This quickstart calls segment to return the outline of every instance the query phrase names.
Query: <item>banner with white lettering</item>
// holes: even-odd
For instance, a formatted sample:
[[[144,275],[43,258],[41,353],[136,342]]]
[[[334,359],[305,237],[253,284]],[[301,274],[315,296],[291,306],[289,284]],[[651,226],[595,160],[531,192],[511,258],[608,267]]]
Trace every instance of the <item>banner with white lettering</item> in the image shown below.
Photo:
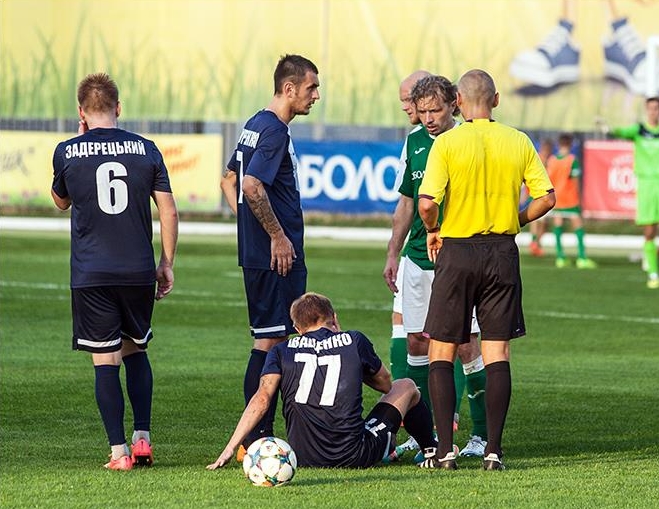
[[[636,180],[633,170],[633,143],[626,141],[586,141],[584,145],[584,154],[583,207],[583,216],[601,219],[631,219],[635,218],[636,202]]]
[[[308,211],[353,214],[383,213],[392,214],[399,196],[394,184],[403,142],[310,141],[306,140],[295,140],[294,144],[298,162],[298,178],[303,210]]]

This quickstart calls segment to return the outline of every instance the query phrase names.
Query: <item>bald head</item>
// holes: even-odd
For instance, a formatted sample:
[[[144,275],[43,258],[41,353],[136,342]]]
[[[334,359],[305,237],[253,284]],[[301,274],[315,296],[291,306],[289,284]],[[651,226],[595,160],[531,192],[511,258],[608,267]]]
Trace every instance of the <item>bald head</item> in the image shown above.
[[[466,119],[479,118],[489,118],[493,108],[497,106],[499,98],[494,81],[488,73],[479,69],[474,69],[465,73],[459,80],[457,85],[459,97],[458,104]]]
[[[417,70],[402,80],[399,89],[399,98],[402,110],[408,115],[409,120],[412,125],[416,125],[420,123],[416,110],[412,101],[411,100],[411,91],[415,84],[421,79],[431,75],[428,71],[422,70]]]

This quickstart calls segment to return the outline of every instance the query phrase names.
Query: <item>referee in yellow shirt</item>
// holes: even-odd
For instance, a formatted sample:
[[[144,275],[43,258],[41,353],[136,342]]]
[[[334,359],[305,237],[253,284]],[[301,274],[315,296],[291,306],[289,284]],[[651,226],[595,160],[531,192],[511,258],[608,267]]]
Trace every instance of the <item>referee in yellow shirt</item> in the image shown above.
[[[456,401],[453,372],[453,365],[458,345],[469,341],[472,310],[476,307],[482,342],[481,347],[487,374],[486,401],[488,441],[483,462],[485,470],[503,470],[501,439],[511,393],[511,380],[509,362],[509,340],[526,334],[522,308],[522,288],[519,267],[519,252],[514,239],[521,227],[547,213],[555,204],[552,184],[530,139],[522,132],[494,121],[490,116],[500,100],[493,79],[485,71],[469,70],[458,82],[457,104],[465,120],[463,124],[440,135],[431,147],[422,184],[419,190],[419,211],[428,232],[427,242],[429,258],[435,263],[435,276],[424,331],[431,339],[429,350],[429,388],[439,440],[438,456],[424,460],[428,468],[457,469],[453,450],[453,414]],[[533,199],[524,211],[518,211],[521,183],[526,184]],[[444,218],[440,228],[438,224],[438,205],[444,201]]]

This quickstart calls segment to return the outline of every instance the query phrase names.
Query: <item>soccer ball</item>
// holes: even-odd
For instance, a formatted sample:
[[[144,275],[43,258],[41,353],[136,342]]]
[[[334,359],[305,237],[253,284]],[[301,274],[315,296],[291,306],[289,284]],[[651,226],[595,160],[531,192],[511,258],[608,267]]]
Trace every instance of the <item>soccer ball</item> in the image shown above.
[[[293,478],[297,465],[297,459],[295,453],[287,442],[275,437],[263,437],[253,442],[248,448],[243,460],[243,470],[248,479],[256,486],[264,486],[268,487],[277,486],[287,483]]]

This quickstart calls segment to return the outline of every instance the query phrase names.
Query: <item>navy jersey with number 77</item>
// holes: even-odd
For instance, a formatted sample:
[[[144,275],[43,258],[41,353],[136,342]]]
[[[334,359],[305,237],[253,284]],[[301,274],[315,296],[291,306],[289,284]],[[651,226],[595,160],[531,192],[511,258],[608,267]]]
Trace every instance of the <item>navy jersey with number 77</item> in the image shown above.
[[[242,193],[241,188],[244,176],[250,175],[262,182],[273,210],[287,238],[292,242],[296,256],[292,269],[304,268],[303,238],[304,234],[303,219],[297,179],[297,159],[295,155],[288,125],[281,121],[273,111],[261,110],[248,120],[240,134],[236,148],[227,166],[231,170],[237,173],[238,185],[237,208],[239,265],[245,268],[270,270],[270,237],[253,214]]]
[[[325,327],[279,344],[268,353],[262,374],[281,374],[280,387],[288,441],[297,454],[300,466],[347,466],[352,465],[365,431],[365,424],[362,416],[363,408],[362,388],[364,378],[372,376],[380,370],[382,363],[369,339],[359,331],[343,331],[335,333]]]
[[[58,144],[53,155],[54,175],[52,189],[61,198],[69,197],[72,201],[71,224],[71,288],[117,285],[147,285],[155,282],[155,263],[152,242],[151,196],[153,191],[171,192],[168,174],[161,153],[153,142],[131,132],[116,128],[95,128],[82,135]]]

